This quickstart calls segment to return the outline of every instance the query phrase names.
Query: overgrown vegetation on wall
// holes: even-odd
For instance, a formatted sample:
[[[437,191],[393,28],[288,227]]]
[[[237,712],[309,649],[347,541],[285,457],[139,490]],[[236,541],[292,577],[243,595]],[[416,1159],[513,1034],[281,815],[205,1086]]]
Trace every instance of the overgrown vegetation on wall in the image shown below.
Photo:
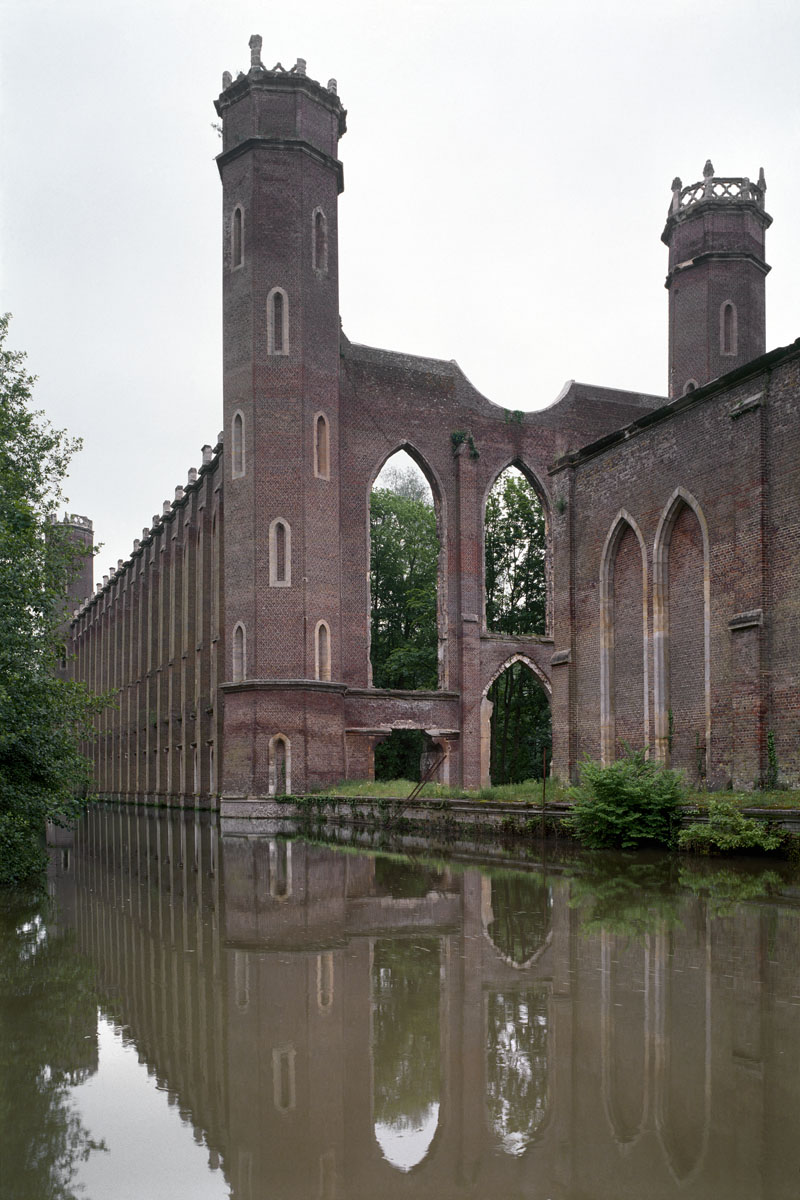
[[[58,637],[68,582],[75,567],[75,552],[63,526],[53,523],[69,461],[80,444],[54,429],[30,405],[34,378],[26,373],[23,354],[6,348],[8,316],[0,318],[0,886],[10,886],[33,876],[44,866],[43,837],[46,820],[66,821],[77,815],[90,778],[89,764],[78,751],[79,738],[90,736],[90,718],[104,703],[89,694],[83,685],[57,678],[55,672],[64,650]]]

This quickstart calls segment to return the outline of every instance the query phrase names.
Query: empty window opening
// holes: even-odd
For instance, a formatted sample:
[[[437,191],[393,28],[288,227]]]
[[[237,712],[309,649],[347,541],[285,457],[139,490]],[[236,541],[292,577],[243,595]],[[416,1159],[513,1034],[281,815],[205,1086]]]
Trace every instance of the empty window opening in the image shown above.
[[[419,782],[422,774],[422,762],[425,755],[429,740],[422,729],[394,729],[391,734],[376,745],[374,755],[374,779],[381,781],[398,781]]]
[[[232,674],[233,682],[240,682],[244,680],[246,676],[246,637],[245,628],[241,622],[236,625],[233,635]]]
[[[328,480],[330,476],[329,424],[326,417],[322,412],[315,416],[314,433],[314,473],[316,477]]]
[[[269,574],[270,586],[289,586],[291,582],[291,532],[289,524],[281,518],[276,518],[270,526],[269,549]]]
[[[312,256],[312,265],[316,274],[321,277],[327,274],[328,266],[328,252],[327,219],[320,208],[315,208],[313,215]]]
[[[550,627],[549,542],[547,519],[541,499],[525,475],[516,466],[510,466],[498,476],[487,497],[485,515],[485,608],[487,629],[509,635],[544,635]]]
[[[329,681],[331,677],[330,636],[329,627],[325,621],[319,621],[315,631],[315,676],[317,680]]]
[[[737,352],[737,344],[738,336],[736,307],[731,301],[726,301],[721,307],[720,326],[721,354],[727,356],[735,356]]]
[[[243,261],[243,215],[241,207],[237,207],[233,212],[232,229],[231,256],[232,268],[236,268],[241,266]]]
[[[432,490],[419,465],[403,450],[392,455],[376,478],[370,498],[371,665],[373,686],[407,690],[438,688],[440,649],[443,657],[444,600],[439,596],[440,548],[437,517]]]
[[[289,353],[288,315],[288,298],[285,291],[280,288],[273,288],[267,298],[267,327],[268,355],[285,355]]]
[[[540,780],[550,772],[552,734],[549,696],[538,677],[524,661],[518,660],[509,665],[490,686],[484,705],[484,718],[489,717],[489,775],[492,785],[512,784],[531,779]]]
[[[245,473],[245,457],[244,424],[242,413],[238,412],[234,415],[232,430],[232,478],[242,477]]]

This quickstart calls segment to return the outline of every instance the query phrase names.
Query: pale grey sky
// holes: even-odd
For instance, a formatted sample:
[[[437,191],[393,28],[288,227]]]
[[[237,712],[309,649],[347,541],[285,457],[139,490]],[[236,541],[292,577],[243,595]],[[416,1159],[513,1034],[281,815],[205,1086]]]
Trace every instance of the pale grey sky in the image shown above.
[[[306,58],[313,79],[337,77],[350,128],[339,146],[347,185],[340,201],[340,297],[344,328],[351,340],[457,360],[474,384],[497,404],[529,410],[551,403],[567,378],[659,393],[666,388],[666,250],[660,241],[673,176],[697,180],[709,155],[719,175],[755,175],[764,166],[774,224],[767,237],[768,346],[786,344],[800,333],[800,224],[795,217],[800,190],[800,7],[795,0],[560,0],[404,0],[346,0],[283,5],[217,0],[2,0],[2,307],[14,313],[10,344],[28,351],[40,408],[86,442],[67,488],[71,509],[92,517],[101,543],[96,578],[123,556],[221,427],[220,206],[214,103],[224,70],[247,69],[249,34],[262,33],[266,65]]]

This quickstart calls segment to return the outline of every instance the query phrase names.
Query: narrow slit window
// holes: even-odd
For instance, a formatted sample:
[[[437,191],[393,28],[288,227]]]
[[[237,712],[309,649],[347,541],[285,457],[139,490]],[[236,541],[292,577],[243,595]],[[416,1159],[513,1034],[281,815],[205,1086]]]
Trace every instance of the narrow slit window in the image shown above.
[[[328,421],[324,414],[318,413],[315,420],[315,476],[326,480],[330,479],[330,445]]]
[[[327,220],[321,208],[315,208],[313,215],[312,245],[313,269],[320,278],[327,274],[328,264],[328,253]]]
[[[238,411],[233,417],[232,440],[232,478],[242,477],[245,473],[244,423],[242,414]]]
[[[317,626],[316,633],[315,659],[316,675],[317,680],[329,681],[331,677],[330,638],[329,627],[325,621],[320,621]]]
[[[233,660],[232,664],[233,674],[233,682],[240,682],[245,678],[246,664],[246,638],[244,626],[240,623],[234,628],[233,641]]]
[[[280,293],[276,293],[273,302],[273,341],[276,354],[283,354],[283,297]]]
[[[267,298],[267,331],[268,353],[276,356],[289,355],[288,297],[282,288],[273,288]]]
[[[276,574],[278,582],[284,582],[286,577],[286,531],[283,523],[279,523],[276,528]]]
[[[241,266],[243,261],[243,216],[241,207],[237,207],[233,213],[231,241],[231,254],[232,268],[236,268]]]
[[[269,547],[269,574],[270,586],[291,586],[291,529],[287,522],[280,518],[276,518],[270,526]]]
[[[721,339],[721,354],[734,357],[737,353],[737,314],[735,305],[730,301],[726,301],[721,308],[721,327],[720,331]]]

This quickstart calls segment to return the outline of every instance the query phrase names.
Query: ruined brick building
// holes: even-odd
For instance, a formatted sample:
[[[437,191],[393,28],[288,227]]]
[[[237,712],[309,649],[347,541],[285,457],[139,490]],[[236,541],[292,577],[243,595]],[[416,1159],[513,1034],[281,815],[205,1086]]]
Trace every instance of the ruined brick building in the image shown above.
[[[669,248],[669,399],[570,382],[549,409],[513,415],[478,394],[456,363],[359,346],[342,333],[338,302],[337,204],[344,182],[337,149],[346,119],[333,79],[324,87],[307,76],[304,63],[266,70],[253,37],[250,70],[234,80],[226,73],[216,107],[222,122],[224,388],[222,433],[109,578],[78,608],[71,627],[76,674],[97,689],[117,689],[118,703],[101,717],[94,753],[98,790],[122,796],[164,796],[188,804],[220,797],[224,812],[276,791],[305,791],[345,777],[370,777],[375,745],[395,728],[422,728],[441,757],[440,778],[474,788],[488,778],[488,687],[511,662],[526,662],[552,696],[554,771],[572,777],[583,755],[611,759],[626,741],[717,785],[752,786],[768,769],[768,746],[784,778],[799,782],[800,432],[800,343],[765,354],[765,182],[716,177],[709,162],[701,182],[684,188],[676,179],[663,239]],[[430,692],[394,692],[371,687],[369,645],[369,495],[378,471],[400,447],[416,459],[432,488],[440,536],[439,687]],[[550,601],[546,634],[510,639],[486,629],[483,575],[483,515],[487,492],[510,463],[523,471],[541,499],[548,525]]]

